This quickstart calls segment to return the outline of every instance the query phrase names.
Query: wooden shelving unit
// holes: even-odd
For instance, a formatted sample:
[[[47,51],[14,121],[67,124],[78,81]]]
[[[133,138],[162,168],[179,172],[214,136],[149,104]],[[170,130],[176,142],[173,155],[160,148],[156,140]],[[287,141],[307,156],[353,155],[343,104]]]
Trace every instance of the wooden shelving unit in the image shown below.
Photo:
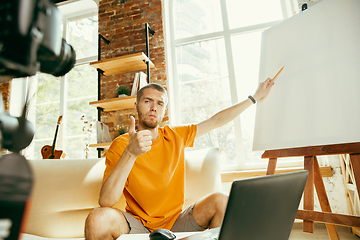
[[[108,76],[137,71],[143,70],[147,69],[147,82],[150,83],[150,68],[155,68],[155,65],[151,62],[150,58],[149,47],[149,34],[154,35],[156,31],[152,31],[148,23],[145,23],[146,47],[146,54],[142,52],[127,55],[98,61],[90,63],[90,67],[91,66],[98,70],[98,99],[100,99],[100,75],[102,74]],[[136,96],[127,96],[129,97],[124,97],[94,101],[88,104],[92,106],[98,107],[98,119],[100,122],[100,111],[105,111],[106,112],[133,108],[136,100]],[[98,156],[100,157],[101,148],[107,148],[111,145],[111,141],[110,143],[105,143],[91,144],[88,146],[98,148]],[[99,33],[98,50],[98,55],[101,56],[101,46],[100,42],[102,38],[108,45],[111,42],[100,34]]]
[[[90,102],[89,105],[102,108],[105,112],[118,110],[129,109],[134,107],[134,104],[136,100],[136,95],[132,96],[122,97],[119,98],[107,99],[96,101]]]
[[[107,148],[110,147],[111,143],[112,142],[109,142],[105,143],[100,143],[94,144],[90,144],[89,147],[103,148]]]
[[[123,73],[137,71],[141,70],[145,70],[147,67],[146,63],[149,62],[150,66],[150,68],[154,68],[155,66],[147,56],[142,52],[138,53],[136,53],[128,55],[112,58],[98,61],[90,63],[90,67],[91,66],[102,71],[104,75],[109,76]]]

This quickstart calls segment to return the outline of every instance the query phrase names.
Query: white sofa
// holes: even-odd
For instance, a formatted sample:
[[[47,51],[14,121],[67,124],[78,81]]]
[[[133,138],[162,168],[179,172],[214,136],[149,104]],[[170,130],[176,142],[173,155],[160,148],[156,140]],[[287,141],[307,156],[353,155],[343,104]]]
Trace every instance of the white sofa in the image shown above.
[[[32,168],[35,182],[32,193],[32,206],[29,215],[23,240],[31,240],[50,239],[54,238],[67,239],[84,238],[84,223],[88,214],[93,208],[98,207],[98,198],[102,180],[103,172],[105,168],[104,159],[92,159],[90,160],[29,160],[30,164]],[[185,151],[186,171],[186,186],[185,207],[198,200],[202,197],[212,192],[221,191],[221,180],[220,171],[219,152],[218,148],[209,148],[196,150],[190,149]],[[123,198],[114,206],[124,210],[125,202]]]

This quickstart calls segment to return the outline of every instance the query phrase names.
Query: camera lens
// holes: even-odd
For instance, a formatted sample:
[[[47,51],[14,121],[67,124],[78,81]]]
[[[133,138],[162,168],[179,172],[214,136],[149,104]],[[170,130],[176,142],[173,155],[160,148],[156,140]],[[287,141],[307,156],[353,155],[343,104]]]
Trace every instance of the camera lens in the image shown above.
[[[76,55],[75,51],[71,45],[67,44],[65,40],[63,38],[62,40],[61,51],[58,57],[57,57],[53,60],[46,59],[41,59],[41,57],[38,59],[41,65],[40,66],[40,71],[42,72],[51,74],[57,77],[62,76],[69,72],[73,67],[75,63],[76,59]]]

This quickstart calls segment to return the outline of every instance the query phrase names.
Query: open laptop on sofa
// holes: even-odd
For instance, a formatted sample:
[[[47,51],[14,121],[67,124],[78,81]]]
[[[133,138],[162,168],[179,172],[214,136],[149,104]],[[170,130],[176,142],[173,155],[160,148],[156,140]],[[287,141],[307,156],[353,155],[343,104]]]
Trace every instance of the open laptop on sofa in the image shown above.
[[[287,240],[289,237],[307,179],[309,172],[305,170],[296,172],[258,177],[233,181],[228,203],[223,222],[221,227],[209,230],[183,238],[183,240],[200,240],[207,239],[230,240],[238,239],[251,240]]]

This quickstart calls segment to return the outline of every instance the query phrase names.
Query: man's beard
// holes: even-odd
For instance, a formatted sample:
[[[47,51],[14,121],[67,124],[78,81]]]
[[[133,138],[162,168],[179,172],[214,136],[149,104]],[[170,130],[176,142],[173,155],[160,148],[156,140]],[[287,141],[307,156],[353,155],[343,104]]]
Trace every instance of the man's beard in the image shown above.
[[[158,119],[157,119],[154,121],[143,119],[143,117],[144,115],[139,112],[138,113],[139,119],[139,123],[140,121],[142,125],[149,129],[153,129],[157,127],[159,123]]]

